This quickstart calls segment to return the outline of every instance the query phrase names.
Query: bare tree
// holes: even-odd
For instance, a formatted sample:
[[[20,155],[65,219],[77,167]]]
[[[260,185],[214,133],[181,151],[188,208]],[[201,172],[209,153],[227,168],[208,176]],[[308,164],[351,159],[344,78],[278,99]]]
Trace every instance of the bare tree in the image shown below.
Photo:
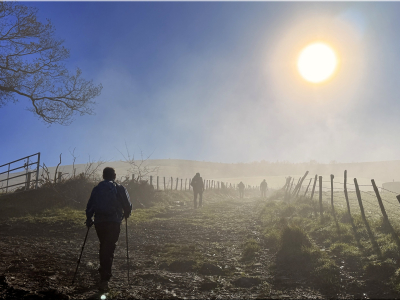
[[[72,175],[74,179],[76,175],[76,173],[75,162],[77,157],[75,156],[75,152],[76,146],[71,153],[70,149],[69,151],[70,153],[73,158],[72,171],[73,175]]]
[[[93,179],[93,181],[100,179],[99,170],[100,172],[100,167],[106,163],[108,161],[105,161],[100,158],[96,161],[91,159],[89,155],[89,160],[85,167],[85,172],[84,170],[83,174],[86,178]]]
[[[37,8],[31,7],[13,2],[0,2],[0,107],[5,106],[9,101],[16,102],[21,97],[28,99],[32,103],[28,110],[35,114],[46,123],[51,124],[56,123],[68,126],[72,121],[72,116],[77,113],[81,115],[93,113],[91,106],[95,103],[91,100],[100,94],[102,88],[101,84],[95,87],[92,82],[81,78],[81,71],[79,67],[74,74],[70,74],[62,62],[69,57],[69,50],[62,46],[63,40],[55,39],[54,28],[49,20],[44,24],[37,20]]]
[[[130,166],[128,170],[128,177],[130,175],[129,174],[133,174],[137,175],[137,181],[139,181],[144,178],[150,175],[158,172],[159,168],[158,166],[149,166],[147,162],[149,158],[150,158],[152,154],[146,157],[144,157],[142,151],[140,153],[140,160],[135,160],[133,153],[132,155],[131,155],[127,146],[126,141],[125,143],[126,153],[128,154],[124,155],[121,151],[117,149],[119,153],[123,156],[124,160],[124,162],[128,164]]]

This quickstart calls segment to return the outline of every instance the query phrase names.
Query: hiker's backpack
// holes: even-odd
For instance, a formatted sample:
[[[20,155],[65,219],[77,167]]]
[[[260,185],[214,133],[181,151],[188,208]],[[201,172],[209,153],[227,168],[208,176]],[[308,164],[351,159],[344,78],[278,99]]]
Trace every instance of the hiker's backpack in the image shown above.
[[[97,185],[95,195],[94,211],[96,215],[109,216],[117,214],[117,210],[122,210],[121,206],[117,200],[117,189],[113,182],[109,181],[103,181]]]

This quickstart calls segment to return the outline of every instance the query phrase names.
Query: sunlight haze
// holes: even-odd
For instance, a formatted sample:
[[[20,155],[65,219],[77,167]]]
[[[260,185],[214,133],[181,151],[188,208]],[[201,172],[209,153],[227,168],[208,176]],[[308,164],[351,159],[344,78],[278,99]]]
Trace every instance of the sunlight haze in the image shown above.
[[[396,136],[400,121],[398,117],[399,70],[400,64],[399,54],[400,43],[397,37],[399,3],[393,2],[109,2],[28,2],[30,6],[38,7],[40,20],[50,19],[56,29],[56,36],[63,40],[71,55],[66,64],[69,69],[81,68],[85,78],[103,86],[101,94],[94,99],[93,115],[76,115],[70,126],[44,124],[31,112],[26,110],[30,104],[25,98],[1,107],[0,126],[7,129],[0,150],[3,163],[40,151],[45,162],[54,166],[63,152],[63,164],[72,164],[70,152],[76,147],[77,163],[86,163],[89,159],[120,160],[126,145],[138,157],[141,151],[153,159],[183,159],[231,163],[258,161],[323,162],[354,162],[398,160],[400,144]],[[300,74],[297,66],[300,53],[305,47],[319,41],[325,42],[336,55],[339,62],[332,75],[317,84],[308,82]],[[332,60],[328,69],[335,68]]]

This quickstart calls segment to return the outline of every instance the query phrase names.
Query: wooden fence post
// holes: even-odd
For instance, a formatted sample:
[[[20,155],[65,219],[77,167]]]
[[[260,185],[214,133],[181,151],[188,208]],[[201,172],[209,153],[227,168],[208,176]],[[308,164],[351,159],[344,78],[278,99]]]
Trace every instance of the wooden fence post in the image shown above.
[[[304,180],[308,174],[309,172],[310,171],[306,171],[306,172],[300,180],[296,188],[298,190],[294,190],[296,191],[295,197],[298,197],[298,195]]]
[[[189,178],[189,192],[191,189],[191,178]]]
[[[333,183],[334,175],[332,174],[330,175],[331,181],[331,204],[333,215],[335,212],[333,198]]]
[[[178,186],[179,179],[177,177],[176,180],[176,186],[175,190],[177,190]]]
[[[166,190],[166,184],[165,177],[163,177],[163,180],[164,190]]]
[[[153,176],[150,176],[150,186],[153,186],[152,180],[153,182]]]
[[[305,197],[307,193],[312,180],[312,178],[310,178],[310,180],[306,190],[303,197]]]
[[[185,178],[185,190],[187,190],[187,178]]]
[[[359,188],[358,183],[356,178],[354,178],[355,187],[356,189],[356,193],[360,208],[362,218],[364,222],[367,222],[365,214],[363,205]]]
[[[301,178],[302,177],[300,177],[296,185],[295,186],[294,190],[293,188],[292,196],[295,196],[296,193],[299,186],[299,185]]]
[[[344,173],[344,192],[347,206],[349,217],[350,218],[351,218],[351,214],[349,201],[348,197],[347,186],[347,170],[345,170]]]
[[[371,241],[379,257],[381,258],[382,254],[380,249],[379,246],[376,241],[373,233],[366,218],[363,205],[359,188],[358,183],[356,178],[354,178],[354,182],[356,190],[356,193],[360,208],[361,214],[363,220],[369,235]]]
[[[182,185],[183,179],[181,179],[181,192],[182,190]]]
[[[294,178],[292,178],[292,179],[289,191],[289,196],[290,194],[293,186],[294,180]]]
[[[159,190],[159,176],[157,176],[157,190]]]
[[[385,221],[385,222],[389,222],[388,217],[386,212],[380,195],[377,187],[375,183],[374,179],[371,179],[372,184],[376,195],[377,197],[380,208]]]
[[[310,198],[311,202],[313,199],[313,198],[315,190],[317,179],[318,175],[315,175],[314,184],[313,185],[312,192]]]
[[[31,177],[31,173],[28,173],[27,176],[27,180],[26,184],[25,189],[28,190],[30,189]]]
[[[320,212],[320,216],[322,220],[323,211],[322,202],[322,176],[319,176],[319,200]]]

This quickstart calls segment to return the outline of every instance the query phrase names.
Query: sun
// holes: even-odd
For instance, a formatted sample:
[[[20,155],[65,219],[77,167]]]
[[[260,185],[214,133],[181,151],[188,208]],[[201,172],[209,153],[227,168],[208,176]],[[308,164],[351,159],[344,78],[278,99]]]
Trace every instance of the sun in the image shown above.
[[[329,79],[337,68],[338,60],[336,55],[334,51],[331,47],[324,43],[320,42],[315,42],[305,47],[301,52],[298,58],[297,64],[298,70],[301,76],[306,80],[313,83],[320,83]]]

